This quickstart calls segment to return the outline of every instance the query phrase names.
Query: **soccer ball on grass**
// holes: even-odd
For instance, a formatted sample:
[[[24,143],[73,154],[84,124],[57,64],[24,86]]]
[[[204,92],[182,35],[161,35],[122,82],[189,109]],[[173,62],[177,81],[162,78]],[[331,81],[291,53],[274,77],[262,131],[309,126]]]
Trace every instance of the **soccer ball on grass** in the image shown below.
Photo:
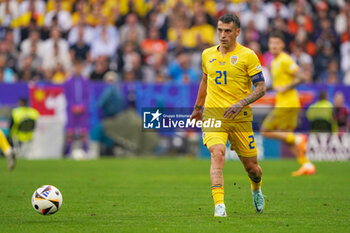
[[[44,185],[40,187],[33,193],[32,200],[32,205],[35,211],[42,215],[50,215],[55,213],[59,210],[61,206],[63,201],[61,192],[55,187],[51,185]]]

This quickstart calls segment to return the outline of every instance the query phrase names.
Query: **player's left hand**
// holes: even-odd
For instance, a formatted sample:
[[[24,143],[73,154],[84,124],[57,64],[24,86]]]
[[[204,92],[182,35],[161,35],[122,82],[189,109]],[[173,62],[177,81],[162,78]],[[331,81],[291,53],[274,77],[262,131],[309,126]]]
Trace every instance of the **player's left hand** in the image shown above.
[[[224,118],[230,119],[234,119],[241,111],[243,108],[244,107],[242,103],[238,102],[239,103],[233,104],[229,107],[226,110],[224,114]]]

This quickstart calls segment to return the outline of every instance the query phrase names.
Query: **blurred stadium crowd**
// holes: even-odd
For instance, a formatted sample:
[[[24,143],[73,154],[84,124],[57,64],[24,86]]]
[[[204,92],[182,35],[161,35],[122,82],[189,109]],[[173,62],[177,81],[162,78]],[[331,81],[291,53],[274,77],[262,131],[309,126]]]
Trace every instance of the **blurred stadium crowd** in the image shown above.
[[[302,0],[284,1],[204,0],[48,0],[3,0],[0,4],[0,82],[10,83],[20,81],[42,81],[56,83],[62,83],[70,76],[74,59],[78,58],[86,61],[84,75],[94,81],[103,80],[103,76],[109,71],[117,72],[122,81],[193,83],[199,82],[201,75],[201,51],[217,43],[215,27],[219,16],[232,12],[240,16],[242,29],[239,42],[253,49],[257,54],[263,65],[268,68],[272,57],[267,50],[267,43],[269,32],[276,29],[284,33],[286,40],[286,50],[291,53],[306,75],[307,83],[350,84],[350,0],[316,0],[308,1]]]

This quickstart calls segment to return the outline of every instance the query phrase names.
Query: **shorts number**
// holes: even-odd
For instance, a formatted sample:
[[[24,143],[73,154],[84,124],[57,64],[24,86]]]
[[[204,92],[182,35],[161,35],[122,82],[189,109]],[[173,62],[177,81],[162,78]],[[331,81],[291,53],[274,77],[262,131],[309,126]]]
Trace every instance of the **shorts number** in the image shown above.
[[[227,84],[227,77],[226,73],[227,75],[226,71],[221,72],[223,71],[216,71],[216,72],[218,75],[215,79],[216,84],[220,84],[219,85],[222,83],[218,80],[222,78],[222,74],[224,74],[224,84]]]
[[[252,145],[254,143],[254,139],[255,140],[253,135],[251,135],[247,138],[251,138],[251,140],[249,144],[249,148],[252,149],[254,149],[256,147]]]

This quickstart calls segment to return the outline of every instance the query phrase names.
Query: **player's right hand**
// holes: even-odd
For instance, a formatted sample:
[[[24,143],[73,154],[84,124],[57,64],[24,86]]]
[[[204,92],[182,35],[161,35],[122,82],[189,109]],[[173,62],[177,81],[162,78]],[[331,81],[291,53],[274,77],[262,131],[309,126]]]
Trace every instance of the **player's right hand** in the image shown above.
[[[194,109],[190,117],[190,120],[195,119],[196,121],[201,120],[202,120],[202,111],[198,109]]]

